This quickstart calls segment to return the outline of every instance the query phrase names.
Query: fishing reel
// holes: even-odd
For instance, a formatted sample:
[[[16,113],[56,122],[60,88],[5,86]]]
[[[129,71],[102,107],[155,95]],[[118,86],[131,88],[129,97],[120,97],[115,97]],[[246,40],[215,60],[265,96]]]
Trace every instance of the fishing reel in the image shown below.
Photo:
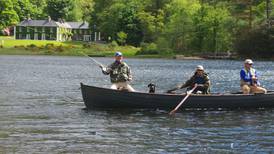
[[[152,83],[148,84],[149,89],[149,93],[155,93],[155,89],[156,85]]]

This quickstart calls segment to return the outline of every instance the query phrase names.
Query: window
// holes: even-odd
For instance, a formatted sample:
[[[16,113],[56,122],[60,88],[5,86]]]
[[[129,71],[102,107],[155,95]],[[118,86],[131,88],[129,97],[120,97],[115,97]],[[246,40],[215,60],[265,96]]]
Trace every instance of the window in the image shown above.
[[[22,27],[19,27],[19,32],[22,32]]]
[[[29,40],[30,38],[30,34],[26,34],[26,39]]]
[[[38,34],[36,34],[38,33],[34,34],[34,40],[38,40]]]
[[[45,33],[42,33],[42,35],[41,40],[45,40]]]
[[[84,41],[91,41],[91,35],[84,35],[83,38]]]

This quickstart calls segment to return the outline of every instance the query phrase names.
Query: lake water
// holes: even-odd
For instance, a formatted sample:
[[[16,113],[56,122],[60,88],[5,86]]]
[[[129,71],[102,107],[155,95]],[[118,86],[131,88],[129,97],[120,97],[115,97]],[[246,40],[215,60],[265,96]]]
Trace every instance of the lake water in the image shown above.
[[[0,153],[122,153],[136,153],[140,154],[149,153],[256,153],[274,153],[274,109],[248,110],[208,111],[185,111],[177,113],[173,118],[168,115],[168,111],[150,110],[97,110],[85,111],[80,90],[80,82],[90,85],[105,87],[110,87],[109,77],[103,75],[98,67],[88,57],[25,56],[0,56]],[[196,65],[200,64],[204,66],[209,75],[212,82],[212,92],[234,92],[239,90],[239,72],[242,66],[242,61],[204,60],[176,60],[154,59],[124,59],[131,67],[134,76],[133,87],[139,91],[147,91],[147,85],[151,82],[156,83],[156,90],[159,94],[186,80],[192,75]],[[261,83],[268,89],[274,89],[274,62],[263,62],[255,61],[255,66],[260,74]],[[95,58],[102,63],[107,64],[112,62],[113,58]]]

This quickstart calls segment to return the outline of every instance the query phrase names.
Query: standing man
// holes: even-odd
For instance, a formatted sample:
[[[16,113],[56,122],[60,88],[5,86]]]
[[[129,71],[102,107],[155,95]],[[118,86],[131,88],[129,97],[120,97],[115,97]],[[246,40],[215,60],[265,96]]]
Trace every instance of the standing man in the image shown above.
[[[197,87],[193,92],[193,93],[197,93],[199,91],[203,93],[201,94],[209,94],[210,90],[210,81],[208,76],[207,73],[206,74],[202,65],[198,65],[196,68],[196,70],[193,76],[183,84],[176,87],[172,89],[167,91],[168,93],[172,93],[176,90],[188,87],[187,89],[189,90],[193,88],[195,85],[196,83]]]
[[[268,91],[264,88],[260,87],[260,84],[258,80],[258,76],[256,70],[252,67],[253,63],[254,62],[250,59],[246,59],[244,63],[244,67],[240,72],[241,84],[240,82],[241,89],[243,93],[243,94],[258,93],[265,93]]]
[[[115,60],[113,63],[106,67],[105,67],[101,65],[100,67],[102,70],[103,74],[108,75],[110,75],[110,79],[112,84],[111,89],[121,90],[125,89],[131,92],[135,91],[129,84],[128,82],[132,81],[132,77],[130,68],[126,63],[121,60],[123,60],[123,56],[121,52],[116,52],[114,56]]]

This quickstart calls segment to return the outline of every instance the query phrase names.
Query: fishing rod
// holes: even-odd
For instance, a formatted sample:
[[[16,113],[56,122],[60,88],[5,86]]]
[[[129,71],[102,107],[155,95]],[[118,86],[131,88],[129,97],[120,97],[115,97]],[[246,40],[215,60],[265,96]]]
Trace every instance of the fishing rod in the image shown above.
[[[93,58],[82,52],[78,52],[85,56],[92,60],[92,61],[100,67],[104,67],[105,66]]]

